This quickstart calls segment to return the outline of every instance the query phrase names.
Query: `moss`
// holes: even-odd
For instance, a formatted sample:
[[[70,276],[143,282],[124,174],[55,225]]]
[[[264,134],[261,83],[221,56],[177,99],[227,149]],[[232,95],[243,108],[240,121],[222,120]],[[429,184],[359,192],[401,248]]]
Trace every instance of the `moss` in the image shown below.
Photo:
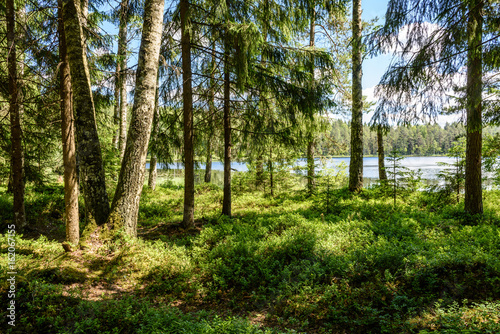
[[[45,269],[32,271],[29,276],[32,278],[40,278],[48,280],[53,283],[57,284],[58,283],[63,284],[84,283],[87,279],[87,272],[71,267],[53,267],[51,268],[47,268]]]
[[[96,231],[98,227],[95,221],[96,220],[90,219],[87,221],[87,225],[85,227],[83,232],[82,233],[79,244],[80,244],[80,248],[83,244],[88,244],[89,240],[91,239],[91,235]]]
[[[120,233],[123,229],[125,225],[125,221],[121,215],[117,212],[116,211],[112,211],[108,218],[107,227],[102,229],[101,234],[102,237],[107,240],[112,238],[116,236],[115,235]]]

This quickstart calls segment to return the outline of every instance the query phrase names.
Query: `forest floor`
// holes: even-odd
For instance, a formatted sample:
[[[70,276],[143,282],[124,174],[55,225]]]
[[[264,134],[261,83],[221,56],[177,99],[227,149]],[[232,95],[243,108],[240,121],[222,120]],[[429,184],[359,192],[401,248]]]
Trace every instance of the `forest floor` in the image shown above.
[[[222,190],[212,185],[196,186],[196,229],[182,230],[183,189],[172,182],[162,182],[154,192],[144,188],[140,209],[138,238],[132,239],[124,234],[73,253],[65,253],[61,245],[66,233],[62,217],[64,206],[62,185],[58,184],[28,190],[26,200],[29,228],[16,238],[16,327],[8,326],[6,308],[2,306],[0,332],[27,333],[428,333],[499,333],[500,327],[500,191],[484,192],[485,215],[478,217],[463,215],[463,203],[455,204],[453,195],[433,192],[418,192],[401,194],[395,207],[390,194],[382,188],[367,189],[354,196],[343,188],[328,190],[321,188],[316,195],[309,197],[295,186],[283,186],[274,197],[251,188],[247,179],[235,179],[233,194],[233,215],[231,219],[221,216]],[[8,244],[7,225],[11,223],[12,198],[0,188],[0,261],[0,303],[5,306],[8,302]]]

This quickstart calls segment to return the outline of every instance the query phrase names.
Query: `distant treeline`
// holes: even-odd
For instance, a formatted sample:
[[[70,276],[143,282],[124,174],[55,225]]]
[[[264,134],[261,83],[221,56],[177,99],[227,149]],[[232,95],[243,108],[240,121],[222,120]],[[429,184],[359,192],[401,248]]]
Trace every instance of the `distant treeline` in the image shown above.
[[[454,123],[455,124],[446,124],[444,128],[437,124],[420,125],[410,126],[393,126],[384,138],[384,148],[386,153],[396,149],[401,155],[409,155],[426,156],[446,154],[453,143],[459,137],[465,135],[465,129],[463,125]],[[331,129],[323,134],[318,142],[318,153],[325,155],[348,155],[350,146],[350,124],[342,120],[334,120],[331,125]],[[363,129],[364,147],[364,155],[377,155],[377,139],[376,132],[371,130],[369,126],[365,125]],[[500,127],[486,127],[483,131],[483,136],[500,132]]]

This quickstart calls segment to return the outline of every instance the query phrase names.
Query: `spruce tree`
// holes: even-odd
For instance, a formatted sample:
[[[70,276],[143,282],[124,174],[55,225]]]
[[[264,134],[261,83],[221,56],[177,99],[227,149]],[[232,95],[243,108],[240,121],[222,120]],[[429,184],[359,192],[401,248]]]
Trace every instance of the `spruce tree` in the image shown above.
[[[190,5],[188,0],[180,0],[181,37],[182,61],[183,94],[184,138],[184,159],[185,163],[184,192],[184,204],[183,227],[189,229],[194,227],[194,145],[193,141],[194,137],[193,112],[193,99],[192,82],[191,59],[191,43],[189,17]]]
[[[405,123],[417,122],[424,119],[435,118],[444,105],[449,105],[452,97],[458,96],[456,111],[465,109],[467,120],[467,136],[465,202],[465,211],[471,214],[482,214],[481,143],[483,123],[483,102],[482,93],[486,87],[483,82],[483,69],[494,70],[497,66],[494,59],[498,59],[498,38],[495,37],[499,15],[496,4],[482,0],[461,1],[457,0],[443,2],[435,0],[416,1],[390,0],[385,24],[374,37],[372,46],[381,49],[396,48],[401,58],[384,75],[378,87],[378,93],[382,98],[378,108],[385,109]],[[465,86],[457,79],[464,75],[464,67],[466,79]]]
[[[21,125],[20,103],[18,86],[18,74],[16,30],[16,14],[14,4],[14,0],[6,0],[6,7],[7,34],[8,60],[9,109],[11,137],[11,172],[12,178],[14,221],[17,227],[21,228],[25,226],[26,222],[26,217],[24,199],[25,190],[24,177],[24,162],[22,142],[23,136]]]
[[[62,1],[58,0],[58,19],[59,41],[60,75],[61,119],[62,139],[64,174],[64,186],[66,237],[66,241],[75,246],[79,244],[79,225],[78,182],[76,158],[75,130],[71,94],[71,79],[67,53],[66,42],[63,23],[62,6]]]
[[[353,12],[352,17],[352,108],[351,131],[351,156],[349,168],[349,191],[359,192],[363,186],[363,127],[362,116],[363,110],[362,87],[362,49],[361,38],[362,34],[361,13],[361,0],[353,0],[352,8]]]

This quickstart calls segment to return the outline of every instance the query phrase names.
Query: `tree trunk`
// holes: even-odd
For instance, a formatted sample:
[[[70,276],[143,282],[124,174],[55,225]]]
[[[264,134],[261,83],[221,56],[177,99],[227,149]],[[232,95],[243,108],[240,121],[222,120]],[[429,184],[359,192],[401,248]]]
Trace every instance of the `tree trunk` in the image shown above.
[[[223,117],[224,137],[224,176],[223,199],[222,215],[231,216],[231,129],[230,106],[230,90],[229,47],[226,41],[224,61],[224,103],[223,107],[224,113]]]
[[[212,139],[210,138],[208,138],[207,143],[207,148],[206,163],[204,181],[206,183],[210,183],[211,181],[212,161]]]
[[[24,202],[25,186],[23,178],[24,170],[24,161],[22,145],[22,135],[20,113],[17,69],[16,50],[15,15],[14,0],[6,0],[6,17],[7,25],[8,65],[9,99],[9,108],[11,136],[11,165],[14,215],[14,222],[18,228],[23,228],[26,224],[25,204]]]
[[[146,157],[153,118],[158,68],[162,29],[164,4],[164,0],[145,0],[143,31],[139,53],[136,80],[136,89],[132,113],[122,165],[108,223],[111,228],[117,230],[123,227],[126,233],[132,236],[137,236],[137,219],[140,199],[144,182]]]
[[[314,153],[315,146],[313,130],[313,125],[311,124],[308,130],[307,158],[307,184],[308,194],[311,195],[313,194],[316,186],[315,179],[315,158]],[[315,46],[315,10],[313,9],[311,20],[310,29],[310,46],[311,48]],[[314,82],[314,65],[312,65],[311,70],[312,79]]]
[[[157,173],[157,163],[158,163],[156,155],[152,154],[150,161],[150,165],[148,181],[148,187],[152,190],[154,191],[156,187]]]
[[[156,187],[157,173],[157,164],[156,145],[157,137],[159,129],[159,74],[157,80],[156,93],[154,113],[153,119],[152,132],[150,141],[152,145],[151,145],[151,154],[149,175],[148,182],[148,187],[154,191]]]
[[[351,133],[351,153],[349,173],[349,190],[355,192],[361,191],[363,184],[363,135],[362,112],[363,107],[362,94],[362,70],[361,47],[361,0],[353,0],[353,9],[352,32],[353,39],[352,48],[352,110]]]
[[[384,152],[383,133],[382,126],[378,125],[377,127],[377,131],[378,157],[378,162],[379,180],[383,182],[383,181],[387,181],[387,175],[385,167],[385,156]]]
[[[484,5],[483,0],[475,0],[471,2],[469,9],[467,29],[468,40],[467,67],[467,85],[466,89],[467,99],[466,107],[467,117],[466,161],[465,178],[465,211],[471,214],[479,214],[483,213],[482,194],[481,163],[482,137],[482,34],[482,26],[483,22],[482,13]]]
[[[314,141],[310,140],[309,140],[307,148],[307,186],[309,195],[312,195],[315,189],[315,153],[315,146]],[[312,137],[312,135],[309,136]]]
[[[62,14],[62,1],[58,0],[58,14],[59,46],[60,70],[60,77],[61,119],[63,155],[64,173],[64,187],[66,235],[66,241],[76,246],[79,242],[79,216],[78,193],[78,181],[76,169],[76,159],[75,134],[72,104],[72,96],[70,71],[67,54]]]
[[[214,73],[216,69],[215,42],[212,51],[212,55],[210,75],[210,86],[209,109],[209,117],[208,115],[209,123],[209,131],[207,143],[207,147],[206,164],[204,181],[207,183],[211,183],[212,159],[212,150],[214,133],[215,123],[214,125],[215,111],[215,82]]]
[[[189,4],[188,0],[180,0],[181,31],[182,61],[183,75],[183,101],[184,123],[184,144],[185,166],[184,204],[183,228],[189,229],[194,227],[194,157],[193,134],[193,119],[192,96],[191,50],[190,35],[188,23],[189,9]]]
[[[273,180],[274,173],[272,157],[272,147],[270,147],[269,152],[269,160],[268,160],[270,175],[270,188],[271,196],[274,197],[274,178]]]
[[[120,123],[120,93],[119,84],[120,68],[120,64],[118,60],[117,62],[115,78],[115,87],[114,96],[115,100],[114,113],[114,124],[116,127],[116,131],[113,137],[113,146],[118,150],[120,131],[119,125]]]
[[[98,226],[105,223],[109,214],[109,204],[105,181],[105,177],[102,160],[101,149],[96,126],[95,113],[85,47],[84,46],[82,27],[80,15],[80,4],[78,0],[63,0],[63,17],[68,59],[71,75],[71,84],[73,92],[73,109],[75,118],[76,138],[80,181],[82,185],[85,203],[86,217],[88,221],[94,221]]]
[[[128,12],[129,0],[123,0],[120,5],[120,12],[119,35],[118,47],[119,69],[120,69],[119,76],[120,107],[119,116],[119,137],[118,146],[120,154],[120,158],[123,159],[127,136],[127,82],[126,78],[127,60],[127,34]]]
[[[260,187],[264,182],[264,167],[263,158],[261,154],[260,154],[257,159],[256,166],[256,187]]]

